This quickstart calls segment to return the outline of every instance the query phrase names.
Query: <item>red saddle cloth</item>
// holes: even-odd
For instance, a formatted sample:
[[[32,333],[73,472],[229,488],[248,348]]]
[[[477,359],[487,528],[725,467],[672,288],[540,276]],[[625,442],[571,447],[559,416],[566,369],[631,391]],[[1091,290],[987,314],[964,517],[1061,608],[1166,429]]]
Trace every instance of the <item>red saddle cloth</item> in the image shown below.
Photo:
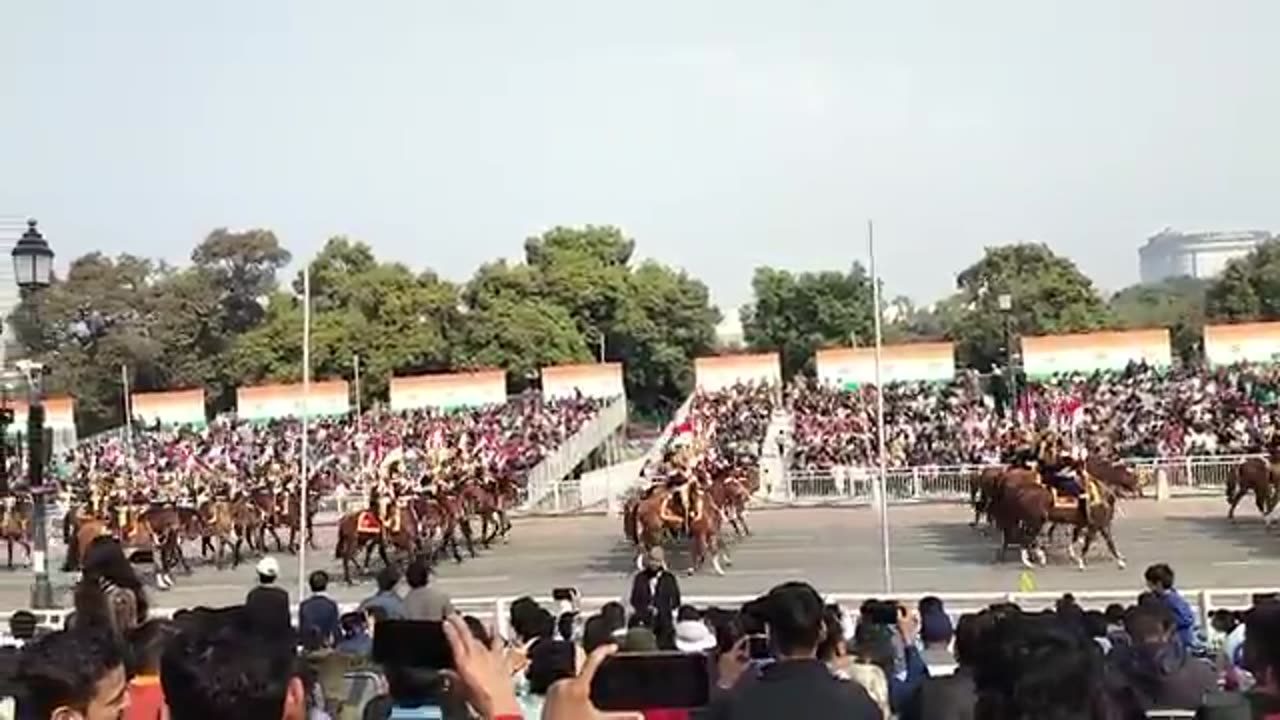
[[[357,519],[357,532],[364,534],[376,534],[382,532],[382,525],[376,513],[369,510],[362,510]]]

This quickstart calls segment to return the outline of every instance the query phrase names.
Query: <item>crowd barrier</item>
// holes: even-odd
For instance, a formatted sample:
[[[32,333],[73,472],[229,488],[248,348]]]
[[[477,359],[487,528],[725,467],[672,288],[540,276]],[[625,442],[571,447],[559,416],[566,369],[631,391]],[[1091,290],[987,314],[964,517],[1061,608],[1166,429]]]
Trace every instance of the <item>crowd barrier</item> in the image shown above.
[[[1249,455],[1171,457],[1129,460],[1128,464],[1144,477],[1147,485],[1144,492],[1151,496],[1170,496],[1224,494],[1227,481]],[[878,471],[875,467],[840,466],[824,469],[792,469],[788,471],[784,495],[772,498],[783,502],[871,504],[875,499]],[[885,482],[887,500],[891,503],[934,502],[968,502],[973,479],[990,466],[977,464],[950,466],[918,466],[888,469]]]
[[[838,592],[825,594],[826,602],[837,603],[847,609],[854,609],[867,599],[895,599],[912,606],[925,594],[938,597],[953,617],[985,608],[994,603],[1013,602],[1028,610],[1050,609],[1063,593],[1055,592],[1003,592],[851,593]],[[1210,613],[1217,609],[1242,610],[1250,607],[1253,595],[1276,592],[1278,588],[1234,588],[1184,589],[1180,593],[1197,609],[1201,627],[1207,627]],[[517,596],[454,598],[453,603],[458,612],[474,616],[498,629],[506,637],[510,637],[508,622],[508,608]],[[1133,604],[1138,598],[1138,590],[1083,590],[1071,592],[1077,602],[1087,609],[1102,609],[1109,603]],[[737,595],[691,595],[683,597],[683,602],[700,607],[736,608],[757,596],[741,594]],[[33,611],[42,627],[61,628],[70,609]],[[592,596],[579,599],[579,607],[583,613],[593,613],[608,602],[627,602],[624,597]],[[171,617],[177,608],[151,609],[152,617]],[[557,604],[550,596],[534,598],[548,608]],[[359,603],[343,603],[339,606],[343,612],[355,610]],[[7,622],[13,610],[0,612],[0,620]],[[295,620],[297,608],[294,604]]]

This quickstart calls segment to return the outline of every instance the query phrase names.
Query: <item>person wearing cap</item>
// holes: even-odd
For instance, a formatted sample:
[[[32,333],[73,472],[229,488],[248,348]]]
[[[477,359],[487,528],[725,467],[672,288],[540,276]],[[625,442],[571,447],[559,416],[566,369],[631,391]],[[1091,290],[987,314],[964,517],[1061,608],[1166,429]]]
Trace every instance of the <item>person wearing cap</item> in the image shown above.
[[[747,605],[765,624],[775,661],[751,673],[745,636],[721,659],[718,685],[724,692],[712,701],[708,717],[714,720],[769,720],[801,714],[807,719],[882,720],[881,710],[860,685],[837,678],[817,655],[827,631],[823,599],[809,584],[798,582],[789,582],[775,587],[764,597]]]
[[[701,615],[697,609],[688,605],[679,607],[675,629],[675,644],[677,650],[687,653],[701,653],[709,651],[717,647],[716,637],[709,627],[703,620]]]
[[[251,624],[259,631],[270,634],[281,634],[286,630],[291,629],[291,618],[290,603],[287,591],[275,584],[279,574],[279,563],[272,555],[261,559],[256,567],[258,585],[246,594],[245,609],[251,619]]]
[[[646,610],[652,612],[656,618],[672,619],[675,612],[681,604],[681,595],[679,585],[675,576],[666,569],[664,552],[660,546],[648,549],[645,560],[645,567],[635,575],[630,595],[630,603],[635,614]]]

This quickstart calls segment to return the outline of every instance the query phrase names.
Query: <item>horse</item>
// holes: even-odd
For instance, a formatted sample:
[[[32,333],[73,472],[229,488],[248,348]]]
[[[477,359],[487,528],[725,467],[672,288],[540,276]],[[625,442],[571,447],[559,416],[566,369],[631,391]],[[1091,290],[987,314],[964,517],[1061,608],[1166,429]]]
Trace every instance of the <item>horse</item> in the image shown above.
[[[215,567],[220,570],[223,568],[223,552],[230,549],[232,568],[238,567],[242,560],[241,546],[245,539],[243,530],[245,523],[243,516],[248,506],[223,500],[207,500],[197,509],[202,525],[201,552],[205,557],[210,550],[214,553]]]
[[[642,567],[644,558],[650,548],[662,545],[664,541],[676,537],[682,532],[684,523],[664,520],[663,509],[672,493],[665,488],[656,488],[649,496],[638,495],[628,498],[623,515],[625,535],[638,552],[636,562],[637,568]],[[717,575],[723,575],[722,559],[728,564],[732,564],[721,546],[719,538],[721,512],[715,503],[697,483],[691,483],[689,495],[692,512],[688,530],[692,543],[692,564],[687,572],[690,577],[703,567],[708,556]]]
[[[1040,534],[1048,523],[1070,525],[1074,528],[1072,541],[1068,547],[1068,555],[1081,570],[1085,569],[1088,549],[1096,536],[1101,534],[1118,567],[1123,569],[1127,562],[1115,545],[1112,528],[1120,492],[1117,488],[1103,483],[1085,473],[1085,483],[1091,496],[1087,518],[1074,497],[1069,505],[1057,504],[1052,490],[1041,482],[1037,472],[1020,468],[1011,468],[1004,473],[993,497],[992,515],[1003,534],[1003,543],[997,554],[997,562],[1002,561],[1009,544],[1020,544],[1022,563],[1031,568],[1030,554],[1035,554],[1040,565],[1046,564],[1046,556],[1039,542]],[[1076,544],[1082,531],[1084,535],[1083,547],[1077,553]]]
[[[991,512],[991,506],[995,492],[1005,470],[1003,466],[990,466],[984,468],[970,480],[970,503],[974,511],[974,518],[969,527],[977,528],[984,515],[988,526],[982,530],[985,534],[993,523]]]
[[[337,542],[335,546],[335,559],[342,559],[345,582],[352,585],[350,566],[362,548],[365,552],[360,571],[367,574],[373,549],[376,547],[385,566],[392,565],[388,552],[388,542],[396,549],[415,557],[423,550],[417,517],[411,506],[394,507],[392,511],[398,515],[398,529],[394,532],[384,525],[373,511],[366,509],[346,513],[339,521]]]
[[[278,527],[287,523],[286,513],[282,511],[279,492],[258,490],[250,493],[249,499],[259,512],[260,521],[256,528],[256,547],[263,552],[267,552],[266,535],[268,531],[274,539],[277,546],[277,552],[283,552],[284,544],[278,532]]]
[[[506,543],[512,525],[506,513],[505,500],[499,491],[487,489],[476,483],[468,483],[461,491],[462,502],[469,514],[473,514],[480,518],[481,522],[480,542],[483,547],[489,548],[493,540],[500,538]],[[490,530],[490,522],[494,523],[491,534]]]
[[[1253,492],[1256,506],[1263,517],[1265,528],[1269,530],[1272,522],[1272,516],[1280,499],[1280,479],[1270,463],[1261,458],[1253,457],[1243,461],[1228,478],[1226,485],[1226,498],[1229,505],[1227,520],[1234,522],[1234,514],[1238,504],[1249,492]]]
[[[301,493],[295,491],[286,493],[284,512],[278,517],[289,530],[288,546],[291,552],[297,552],[298,546],[298,535],[302,532],[301,511]],[[319,510],[318,496],[309,492],[305,533],[306,542],[309,549],[317,549],[314,534],[314,520]]]
[[[410,503],[419,519],[420,530],[432,562],[437,562],[445,551],[450,551],[456,563],[461,563],[463,559],[459,549],[458,534],[462,535],[470,557],[476,557],[470,525],[465,516],[465,510],[461,501],[448,493],[440,492],[434,498],[423,495],[412,496]],[[437,532],[440,538],[436,542]]]
[[[3,509],[0,515],[0,538],[6,541],[8,557],[7,566],[11,571],[14,567],[13,562],[14,543],[20,544],[30,562],[31,556],[31,537],[32,505],[29,499],[20,498],[13,495],[5,495],[0,503]]]
[[[738,537],[750,536],[751,532],[747,520],[747,505],[750,499],[750,493],[736,477],[731,477],[715,480],[710,483],[708,491],[716,506],[720,508],[722,519],[728,522]]]
[[[115,535],[131,558],[137,553],[149,553],[153,564],[158,560],[159,568],[156,573],[157,585],[162,589],[169,589],[173,585],[169,562],[179,558],[185,567],[185,561],[177,544],[179,524],[176,511],[171,508],[151,508],[127,518],[123,525],[114,531],[110,523],[101,517],[87,516],[71,511],[64,523],[64,532],[69,534],[67,566],[77,569],[82,568],[84,555],[94,538],[104,535]]]

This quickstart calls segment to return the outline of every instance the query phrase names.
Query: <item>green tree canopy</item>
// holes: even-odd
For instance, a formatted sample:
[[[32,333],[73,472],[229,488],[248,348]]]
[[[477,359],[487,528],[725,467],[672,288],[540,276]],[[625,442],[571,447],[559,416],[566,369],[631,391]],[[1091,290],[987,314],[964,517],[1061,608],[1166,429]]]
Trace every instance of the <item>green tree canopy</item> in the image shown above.
[[[781,350],[784,374],[788,376],[811,368],[813,353],[817,348],[872,342],[873,320],[871,280],[860,264],[855,263],[848,272],[826,271],[795,274],[769,267],[757,268],[752,278],[753,302],[740,310],[744,340],[753,350]]]
[[[1108,326],[1111,321],[1110,313],[1091,280],[1080,272],[1073,262],[1054,253],[1044,244],[1025,243],[987,248],[983,258],[957,275],[958,301],[964,308],[952,327],[952,337],[958,342],[958,352],[963,361],[984,371],[1003,361],[1005,317],[999,306],[999,297],[1008,293],[1012,301],[1009,320],[1013,332],[1018,335],[1037,335],[1093,331]]]
[[[1244,257],[1231,261],[1219,277],[1210,284],[1206,298],[1206,312],[1210,320],[1220,322],[1272,321],[1280,318],[1280,241],[1272,240],[1260,245]]]
[[[1176,354],[1187,362],[1199,358],[1203,326],[1205,321],[1206,293],[1209,283],[1203,280],[1187,277],[1177,277],[1154,283],[1132,285],[1115,294],[1108,304],[1118,326],[1127,329],[1162,327],[1170,329],[1172,346]]]

